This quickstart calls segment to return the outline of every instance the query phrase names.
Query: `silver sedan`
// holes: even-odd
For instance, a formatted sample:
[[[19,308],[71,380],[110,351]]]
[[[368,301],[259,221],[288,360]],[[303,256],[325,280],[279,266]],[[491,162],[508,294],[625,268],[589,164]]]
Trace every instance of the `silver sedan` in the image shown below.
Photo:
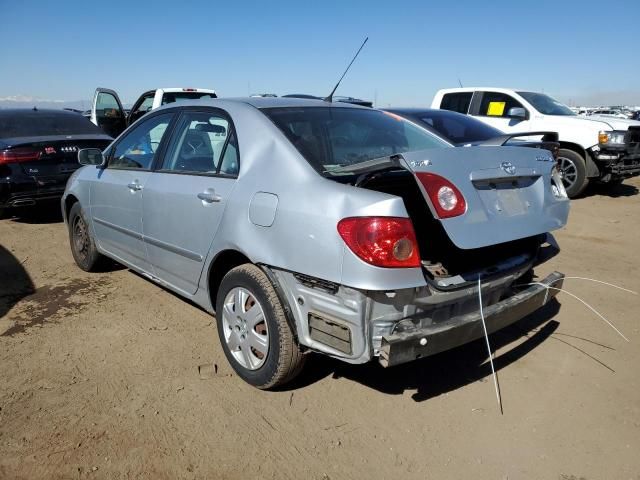
[[[216,314],[218,335],[229,362],[241,378],[260,388],[271,388],[291,380],[302,368],[307,352],[320,352],[353,364],[377,359],[386,367],[410,361],[469,342],[482,336],[477,284],[480,279],[484,319],[490,333],[533,312],[553,296],[547,285],[560,286],[562,275],[556,272],[532,286],[532,267],[558,251],[549,232],[566,224],[569,202],[549,152],[525,148],[497,147],[455,148],[425,130],[394,115],[369,108],[311,100],[252,98],[187,102],[154,110],[129,127],[104,151],[88,149],[78,153],[82,167],[70,179],[61,203],[74,259],[82,270],[94,271],[107,256]]]

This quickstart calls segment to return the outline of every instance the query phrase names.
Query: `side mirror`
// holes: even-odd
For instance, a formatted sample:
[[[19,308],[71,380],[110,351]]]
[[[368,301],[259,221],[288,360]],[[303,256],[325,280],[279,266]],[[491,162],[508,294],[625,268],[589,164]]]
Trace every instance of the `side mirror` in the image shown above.
[[[85,149],[78,150],[78,162],[82,165],[94,165],[100,168],[105,166],[106,163],[103,155],[101,150],[96,148],[89,148]]]
[[[508,110],[507,117],[523,120],[527,119],[527,113],[525,109],[521,107],[513,107]]]

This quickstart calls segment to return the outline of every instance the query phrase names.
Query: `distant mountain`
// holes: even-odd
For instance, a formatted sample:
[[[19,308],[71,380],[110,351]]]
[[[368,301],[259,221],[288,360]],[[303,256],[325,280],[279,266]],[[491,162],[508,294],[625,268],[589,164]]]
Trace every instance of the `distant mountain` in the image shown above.
[[[44,99],[44,98],[22,95],[13,95],[15,96],[0,97],[0,109],[5,108],[31,108],[36,107],[44,109],[53,109],[72,108],[80,110],[85,110],[90,109],[91,101],[87,100],[74,100],[70,101],[66,100]]]

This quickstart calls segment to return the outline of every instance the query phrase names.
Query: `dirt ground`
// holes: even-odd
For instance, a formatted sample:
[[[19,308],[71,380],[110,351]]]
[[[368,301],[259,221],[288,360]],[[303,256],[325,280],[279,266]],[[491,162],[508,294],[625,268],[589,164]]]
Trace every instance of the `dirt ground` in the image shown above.
[[[73,264],[64,225],[55,211],[0,221],[0,479],[135,479],[245,479],[432,479],[455,478],[492,479],[640,479],[640,296],[595,283],[566,279],[564,288],[589,302],[628,336],[629,343],[573,297],[563,294],[535,315],[491,336],[503,399],[504,415],[497,408],[485,344],[481,341],[415,363],[386,370],[375,364],[355,366],[313,355],[301,379],[282,392],[260,392],[232,374],[217,339],[213,317],[127,269],[116,267],[102,274],[85,274]],[[538,272],[541,276],[556,268],[569,276],[591,277],[640,291],[640,194],[640,179],[619,186],[611,195],[599,190],[573,202],[569,225],[556,235],[563,252]]]

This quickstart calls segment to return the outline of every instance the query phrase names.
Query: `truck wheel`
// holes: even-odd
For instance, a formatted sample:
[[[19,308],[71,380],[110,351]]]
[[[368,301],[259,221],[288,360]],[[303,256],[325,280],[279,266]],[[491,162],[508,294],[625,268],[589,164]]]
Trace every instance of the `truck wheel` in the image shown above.
[[[104,261],[104,257],[97,251],[83,211],[79,202],[76,202],[72,207],[69,214],[69,233],[70,245],[73,257],[77,265],[83,270],[89,272],[98,271],[101,263]]]
[[[235,372],[248,383],[260,389],[271,389],[292,380],[301,370],[305,359],[289,325],[281,302],[273,286],[265,274],[256,265],[246,264],[237,267],[228,272],[221,282],[216,301],[216,318],[218,333],[225,355]]]
[[[569,198],[575,198],[583,192],[589,184],[589,180],[586,175],[586,166],[584,158],[572,150],[564,149],[560,149],[558,153],[558,169]]]

